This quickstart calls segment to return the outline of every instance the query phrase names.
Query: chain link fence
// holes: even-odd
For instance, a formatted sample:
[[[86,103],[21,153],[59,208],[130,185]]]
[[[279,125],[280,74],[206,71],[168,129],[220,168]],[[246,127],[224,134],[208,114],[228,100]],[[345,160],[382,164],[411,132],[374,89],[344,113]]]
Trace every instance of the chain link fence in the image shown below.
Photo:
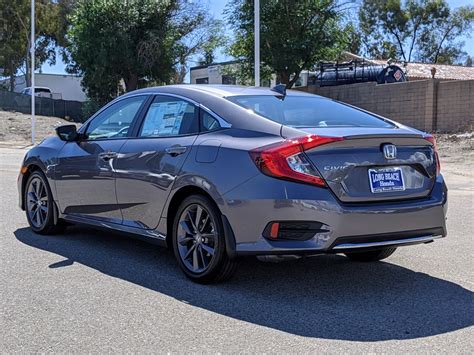
[[[35,99],[35,110],[37,115],[56,117],[64,118],[71,121],[80,123],[84,122],[87,117],[84,117],[84,103],[76,101],[63,100],[59,100],[37,96]],[[31,96],[8,91],[4,90],[0,90],[0,108],[4,110],[21,112],[24,113],[31,113]]]

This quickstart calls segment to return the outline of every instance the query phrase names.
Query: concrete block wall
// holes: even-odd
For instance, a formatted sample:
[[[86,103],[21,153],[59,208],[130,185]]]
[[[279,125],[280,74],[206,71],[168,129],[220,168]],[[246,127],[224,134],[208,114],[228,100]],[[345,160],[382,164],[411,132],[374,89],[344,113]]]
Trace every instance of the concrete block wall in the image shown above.
[[[313,93],[338,100],[370,111],[412,127],[427,131],[444,131],[448,132],[465,130],[472,128],[474,81],[459,81],[441,82],[437,80],[420,80],[401,83],[378,85],[374,83],[366,83],[329,87],[321,87],[309,86],[305,90]]]
[[[438,87],[437,104],[437,129],[440,131],[455,131],[472,130],[474,121],[474,80],[468,81],[450,81],[440,82]]]

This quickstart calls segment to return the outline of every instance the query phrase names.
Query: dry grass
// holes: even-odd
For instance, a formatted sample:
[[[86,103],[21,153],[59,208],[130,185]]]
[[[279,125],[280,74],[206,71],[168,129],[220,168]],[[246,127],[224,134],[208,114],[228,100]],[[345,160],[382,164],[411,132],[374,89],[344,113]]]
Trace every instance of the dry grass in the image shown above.
[[[31,115],[17,112],[4,111],[0,110],[0,142],[4,145],[18,145],[16,146],[27,145],[31,142]],[[61,125],[72,123],[61,118],[41,116],[36,116],[36,142],[39,142],[46,137],[54,134],[54,128]]]

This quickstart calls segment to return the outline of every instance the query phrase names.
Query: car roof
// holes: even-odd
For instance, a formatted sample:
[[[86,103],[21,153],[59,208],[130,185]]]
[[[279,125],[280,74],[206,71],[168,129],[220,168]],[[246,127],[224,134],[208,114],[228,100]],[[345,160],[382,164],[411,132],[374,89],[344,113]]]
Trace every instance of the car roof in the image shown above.
[[[121,96],[121,98],[143,94],[162,94],[175,95],[189,99],[201,105],[229,123],[234,127],[237,128],[267,133],[280,136],[281,124],[273,121],[255,113],[226,99],[229,97],[242,96],[248,95],[275,96],[279,94],[267,87],[253,87],[233,85],[184,84],[180,85],[174,85],[154,87],[136,90]],[[329,99],[304,92],[293,90],[287,90],[287,96],[294,96],[318,98],[327,100]]]
[[[236,85],[224,85],[202,84],[180,84],[178,85],[172,85],[153,87],[138,90],[132,92],[135,93],[145,92],[152,93],[172,93],[174,92],[182,94],[186,92],[191,95],[194,93],[199,92],[218,97],[240,96],[251,95],[278,95],[268,87],[256,87]],[[287,90],[287,96],[306,96],[315,97],[316,95],[296,90]]]

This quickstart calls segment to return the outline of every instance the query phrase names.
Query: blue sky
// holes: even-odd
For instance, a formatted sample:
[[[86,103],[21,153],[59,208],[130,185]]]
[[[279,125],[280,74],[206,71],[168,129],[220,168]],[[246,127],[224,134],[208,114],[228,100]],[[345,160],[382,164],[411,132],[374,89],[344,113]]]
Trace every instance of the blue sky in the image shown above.
[[[213,16],[217,19],[223,19],[223,15],[222,13],[227,3],[227,0],[206,0],[210,11]],[[42,70],[43,73],[64,73],[64,63],[58,57],[58,63],[53,66],[46,64],[43,65]],[[464,38],[465,44],[464,48],[470,56],[474,55],[474,35],[469,38]],[[447,0],[451,8],[454,8],[465,5],[473,4],[473,0]],[[230,59],[223,53],[216,53],[217,61],[221,61]]]

